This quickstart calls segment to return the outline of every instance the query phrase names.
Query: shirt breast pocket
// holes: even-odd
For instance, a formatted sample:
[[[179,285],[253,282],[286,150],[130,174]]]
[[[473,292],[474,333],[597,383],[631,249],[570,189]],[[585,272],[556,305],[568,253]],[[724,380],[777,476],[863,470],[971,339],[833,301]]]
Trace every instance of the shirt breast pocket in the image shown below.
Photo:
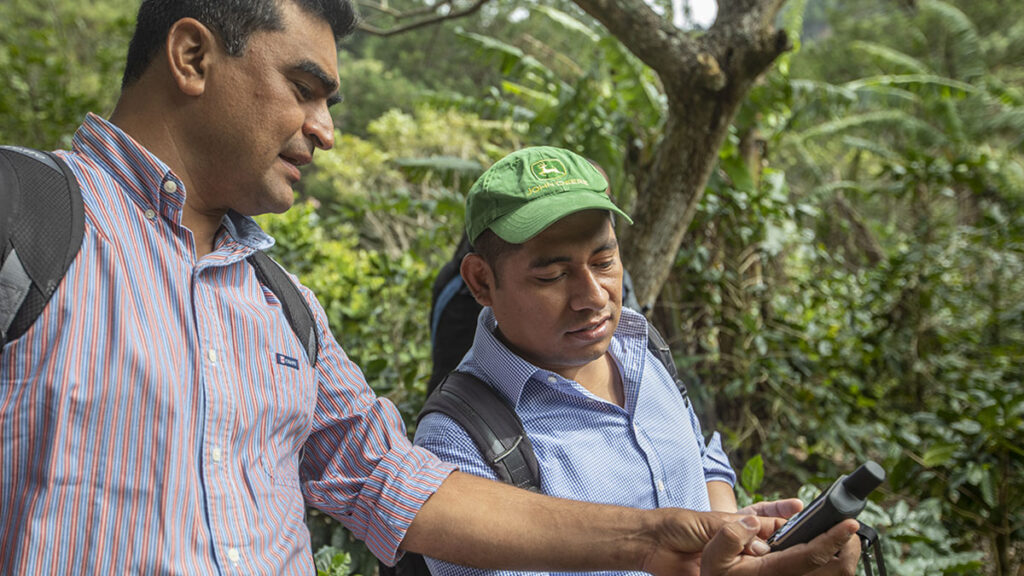
[[[284,352],[270,351],[270,357],[275,395],[274,419],[270,442],[269,462],[265,462],[268,473],[276,485],[299,487],[299,461],[303,445],[310,432],[316,400],[316,371],[310,364],[304,352],[296,345],[293,349]]]

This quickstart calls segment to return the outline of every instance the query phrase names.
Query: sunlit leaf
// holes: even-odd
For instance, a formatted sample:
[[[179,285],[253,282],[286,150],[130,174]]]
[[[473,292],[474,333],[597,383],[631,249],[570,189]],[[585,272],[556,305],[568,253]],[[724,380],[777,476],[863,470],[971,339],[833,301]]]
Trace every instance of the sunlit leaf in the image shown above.
[[[764,477],[764,463],[761,455],[759,454],[750,459],[746,462],[741,473],[741,484],[748,493],[754,494],[759,491]]]

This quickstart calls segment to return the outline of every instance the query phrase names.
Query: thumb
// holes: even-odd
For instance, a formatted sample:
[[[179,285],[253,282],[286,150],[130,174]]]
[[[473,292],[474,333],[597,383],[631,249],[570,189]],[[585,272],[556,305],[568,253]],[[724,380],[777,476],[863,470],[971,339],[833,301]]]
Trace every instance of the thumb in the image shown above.
[[[747,516],[735,521],[730,522],[721,527],[704,548],[702,554],[702,574],[716,574],[721,573],[736,562],[737,557],[752,543],[758,532],[760,524],[755,518]]]
[[[807,543],[796,545],[782,551],[770,554],[763,558],[766,573],[781,576],[787,576],[793,574],[804,574],[829,563],[834,559],[836,555],[856,532],[859,526],[856,520],[846,520],[833,527],[828,531]]]

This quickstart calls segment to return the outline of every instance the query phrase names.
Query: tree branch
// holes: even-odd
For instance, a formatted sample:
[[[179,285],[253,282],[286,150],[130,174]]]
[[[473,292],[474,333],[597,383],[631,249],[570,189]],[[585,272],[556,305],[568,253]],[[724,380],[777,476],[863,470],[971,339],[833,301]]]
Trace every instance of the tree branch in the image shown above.
[[[402,11],[393,8],[386,4],[386,0],[374,3],[368,2],[359,2],[359,6],[388,15],[397,19],[404,19],[423,16],[432,13],[437,12],[442,5],[451,5],[453,0],[445,0],[435,5],[429,5],[414,10]]]
[[[772,27],[778,14],[786,0],[718,0],[719,7],[715,25],[728,25],[744,19],[752,21],[756,27],[761,28]]]
[[[451,7],[451,1],[446,1],[432,7],[427,13],[432,13],[436,15],[419,19],[404,25],[391,28],[381,28],[363,21],[359,22],[359,29],[370,34],[383,37],[393,36],[413,30],[437,24],[444,21],[457,19],[472,15],[490,0],[476,0],[472,5],[460,10],[453,10],[445,14],[438,14],[437,10],[444,6]],[[391,15],[398,19],[402,19],[409,16],[412,12],[403,13],[397,12]],[[386,13],[393,10],[385,6],[373,7]]]
[[[705,51],[693,36],[675,27],[662,16],[657,14],[642,0],[573,0],[585,11],[599,21],[635,55],[659,74],[669,91],[677,91],[697,87],[716,91],[725,85],[725,79],[714,55]]]

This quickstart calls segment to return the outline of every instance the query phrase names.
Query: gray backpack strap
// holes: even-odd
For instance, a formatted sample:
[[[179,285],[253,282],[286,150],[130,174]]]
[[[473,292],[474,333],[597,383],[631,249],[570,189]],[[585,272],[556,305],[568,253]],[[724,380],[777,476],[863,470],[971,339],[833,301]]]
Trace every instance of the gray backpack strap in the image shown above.
[[[649,320],[648,323],[648,348],[665,368],[674,381],[683,398],[685,405],[689,406],[690,401],[688,395],[688,391],[685,383],[681,380],[670,349],[665,339]]]
[[[247,258],[249,262],[254,268],[259,280],[272,291],[281,303],[288,323],[302,344],[311,366],[315,366],[318,358],[319,343],[313,314],[308,304],[295,284],[285,271],[263,251],[257,251]]]
[[[419,419],[431,412],[440,412],[450,417],[466,430],[489,465],[503,482],[522,488],[538,491],[540,487],[539,469],[532,446],[519,418],[490,385],[468,373],[453,371],[448,375],[428,398],[419,415]]]
[[[417,422],[429,413],[436,412],[444,414],[451,418],[467,432],[488,464],[501,481],[522,488],[540,492],[540,478],[539,469],[532,446],[519,418],[490,385],[468,373],[452,371],[431,392],[419,414]],[[407,552],[394,567],[379,564],[381,576],[430,576],[430,572],[422,555]]]
[[[80,250],[84,233],[84,207],[78,182],[68,166],[54,154],[20,147],[0,147],[0,206],[4,210],[0,220],[0,333],[0,346],[17,339],[29,329],[44,309],[63,278],[71,262]]]

